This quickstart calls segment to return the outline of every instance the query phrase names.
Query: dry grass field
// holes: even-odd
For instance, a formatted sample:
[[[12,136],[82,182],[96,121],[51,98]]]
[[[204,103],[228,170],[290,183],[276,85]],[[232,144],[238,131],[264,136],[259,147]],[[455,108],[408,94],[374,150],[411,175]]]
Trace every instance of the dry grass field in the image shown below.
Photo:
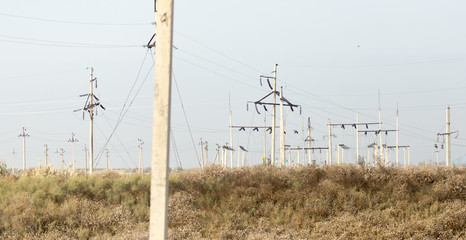
[[[169,239],[466,239],[466,168],[424,167],[392,168],[366,168],[348,165],[319,168],[302,167],[298,168],[254,167],[235,170],[224,170],[214,166],[203,171],[197,170],[170,173],[169,208]],[[148,239],[149,200],[150,176],[126,175],[107,173],[90,176],[66,176],[47,173],[43,171],[19,178],[8,176],[0,177],[0,237],[4,239]]]

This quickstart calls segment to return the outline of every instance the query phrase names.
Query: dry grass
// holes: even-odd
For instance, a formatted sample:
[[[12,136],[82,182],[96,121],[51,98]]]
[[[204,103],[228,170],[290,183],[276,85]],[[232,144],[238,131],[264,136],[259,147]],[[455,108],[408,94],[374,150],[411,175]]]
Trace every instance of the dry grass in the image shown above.
[[[299,168],[251,167],[232,171],[214,167],[202,171],[198,170],[170,173],[169,212],[169,239],[464,239],[466,232],[466,169],[460,168],[413,167],[407,168],[364,168],[353,166],[335,166],[324,168]],[[148,239],[148,220],[150,176],[108,174],[92,176],[28,176],[17,179],[11,176],[0,177],[0,237],[7,239]]]

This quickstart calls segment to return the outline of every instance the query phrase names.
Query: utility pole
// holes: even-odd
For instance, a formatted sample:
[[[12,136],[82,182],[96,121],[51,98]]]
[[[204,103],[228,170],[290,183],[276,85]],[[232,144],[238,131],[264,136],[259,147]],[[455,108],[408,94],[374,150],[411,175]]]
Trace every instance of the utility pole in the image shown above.
[[[449,167],[451,166],[451,139],[450,134],[451,136],[450,129],[450,108],[451,107],[447,106],[446,111],[446,132],[449,134],[446,134],[446,166]],[[409,148],[408,151],[409,153]],[[408,155],[409,157],[409,154]]]
[[[104,149],[106,150],[106,169],[108,172],[109,168],[109,150],[108,149]]]
[[[263,164],[266,165],[267,163],[267,153],[266,142],[267,144],[266,138],[267,140],[266,135],[267,131],[266,126],[266,117],[264,117],[264,151]]]
[[[276,143],[275,145],[276,133],[276,106],[281,104],[277,104],[276,99],[277,95],[281,95],[280,94],[276,89],[277,75],[277,68],[278,64],[275,64],[274,67],[274,72],[273,70],[274,75],[273,77],[269,76],[260,75],[261,84],[262,86],[262,80],[263,78],[267,80],[269,86],[272,90],[272,92],[271,92],[259,100],[251,103],[254,103],[257,111],[259,115],[260,113],[257,108],[257,105],[262,105],[264,108],[266,112],[267,110],[266,105],[272,105],[273,107],[272,122],[271,135],[272,133],[271,154],[271,164],[274,165],[275,163],[275,151]],[[293,107],[301,107],[298,105],[292,104],[292,103],[282,96],[280,96],[281,101],[285,102],[284,103],[280,102],[284,106],[288,106],[290,107],[292,111],[294,111]],[[262,101],[271,95],[273,95],[273,102],[271,103],[264,102]],[[273,79],[273,87],[270,81],[270,79]]]
[[[63,172],[64,168],[64,151],[65,153],[64,149],[61,148],[60,151],[61,149],[60,154],[62,158],[62,163],[61,168]]]
[[[379,159],[382,163],[384,162],[383,157],[383,149],[382,134],[380,134],[379,137]],[[379,95],[379,131],[380,133],[382,129],[381,114],[380,97]],[[380,96],[380,93],[379,94]]]
[[[58,148],[55,153],[56,153],[57,157],[57,169],[59,169],[60,163],[59,157],[59,153]]]
[[[29,134],[26,133],[26,128],[23,127],[22,129],[22,133],[17,137],[22,137],[23,139],[23,171],[27,170],[26,169],[26,137],[29,137]]]
[[[308,141],[309,153],[308,155],[309,165],[312,165],[312,159],[311,152],[312,154],[311,144],[312,140],[311,133],[311,124],[310,117],[308,117],[308,139],[307,139]]]
[[[284,134],[285,130],[284,125],[283,106],[283,98],[282,100],[283,94],[283,87],[281,87],[280,92],[280,134],[280,165],[283,166],[281,167],[286,166],[285,159],[285,136]]]
[[[14,174],[15,170],[15,153],[16,153],[14,149],[13,148],[12,156],[13,154],[12,167],[12,174]]]
[[[170,126],[171,92],[172,59],[173,39],[173,0],[160,0],[156,2],[156,14],[157,38],[155,66],[155,75],[154,110],[152,150],[151,184],[150,219],[150,240],[167,239],[168,207],[168,182]]]
[[[331,124],[330,119],[328,119],[328,142],[329,140],[328,147],[328,160],[327,165],[331,165],[332,163],[332,151],[333,153],[332,145],[332,141]]]
[[[74,143],[79,141],[78,140],[78,139],[74,137],[75,135],[76,134],[72,133],[72,138],[67,141],[72,143],[72,149],[73,163],[72,162],[73,169],[73,173],[75,170],[75,162],[76,164],[75,156]]]
[[[139,146],[139,171],[142,176],[143,174],[143,146],[144,142],[140,139],[138,139],[139,144],[138,148]]]
[[[277,72],[277,68],[278,64],[276,64],[274,65],[273,88],[273,114],[272,127],[272,137],[271,156],[271,164],[274,165],[275,159],[275,139],[276,133],[275,135],[276,117],[276,84]]]
[[[94,80],[93,75],[93,71],[94,71],[93,67],[91,67],[89,68],[90,74],[90,85],[89,102],[89,107],[90,105],[88,112],[89,110],[90,120],[90,142],[89,140],[90,147],[89,151],[90,155],[89,157],[90,161],[90,172],[91,176],[93,172],[93,159],[94,161],[93,154],[93,146],[94,148],[93,141],[93,120],[94,116],[93,107],[94,102],[93,87],[93,83],[92,83]]]
[[[230,147],[233,148],[233,142],[232,131],[232,127],[230,127]],[[230,166],[232,170],[233,168],[233,153],[231,150],[230,155]],[[230,126],[232,126],[232,111],[230,108],[230,116],[229,114],[230,122]]]
[[[48,157],[48,151],[49,149],[47,144],[44,144],[45,148],[45,152],[44,150],[45,156],[45,165],[47,166],[49,164]]]
[[[208,166],[208,142],[207,141],[203,142],[205,143],[205,166]]]
[[[87,174],[88,165],[87,150],[88,150],[86,145],[84,145],[84,149],[83,150],[85,153],[85,173]]]
[[[204,148],[202,138],[200,140],[201,159],[201,168],[202,170],[205,166],[204,159]],[[231,130],[231,127],[230,128]]]
[[[446,132],[444,133],[439,133],[436,135],[441,136],[445,136],[446,134],[446,165],[447,167],[451,166],[451,134],[456,133],[458,133],[458,131],[455,131],[451,132],[450,119],[450,108],[451,107],[447,106],[446,111]]]
[[[397,104],[396,121],[396,165],[398,168],[399,164],[399,119],[398,106]]]
[[[357,135],[356,142],[356,164],[359,164],[359,116],[360,115],[356,114],[356,137]]]
[[[79,96],[82,97],[88,96],[85,104],[83,108],[81,109],[75,110],[75,112],[83,110],[83,120],[84,118],[84,113],[85,111],[89,112],[90,122],[90,138],[89,142],[90,148],[89,147],[90,174],[94,173],[93,172],[93,159],[94,161],[93,154],[94,147],[93,142],[93,128],[94,112],[95,114],[97,109],[93,109],[98,106],[99,106],[104,110],[106,110],[104,106],[100,104],[99,100],[93,93],[93,84],[95,81],[95,86],[97,89],[97,78],[94,78],[93,74],[94,70],[93,67],[89,67],[89,73],[90,77],[89,84],[90,90],[89,94],[83,94]]]

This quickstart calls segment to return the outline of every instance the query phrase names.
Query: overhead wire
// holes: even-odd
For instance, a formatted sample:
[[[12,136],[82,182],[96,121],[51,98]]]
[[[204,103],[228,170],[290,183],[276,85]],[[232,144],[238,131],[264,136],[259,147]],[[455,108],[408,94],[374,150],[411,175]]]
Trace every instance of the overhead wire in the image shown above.
[[[62,23],[69,24],[90,25],[114,26],[129,26],[148,25],[152,25],[156,24],[154,22],[148,23],[114,23],[84,22],[76,21],[62,20],[45,18],[33,17],[19,15],[3,13],[0,13],[0,16],[19,18],[23,19],[40,21],[49,22]]]
[[[199,166],[202,167],[196,145],[194,141],[194,140],[191,129],[190,128],[189,122],[187,118],[186,112],[184,108],[183,102],[181,96],[177,82],[173,68],[172,66],[172,74],[175,84],[178,94],[182,109],[184,116],[189,132],[193,146],[195,151]]]

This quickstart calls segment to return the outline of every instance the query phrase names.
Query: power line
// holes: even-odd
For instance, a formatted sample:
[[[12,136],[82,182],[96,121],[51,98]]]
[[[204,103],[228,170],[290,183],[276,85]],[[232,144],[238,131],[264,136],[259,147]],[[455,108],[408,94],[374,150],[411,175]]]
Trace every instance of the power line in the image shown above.
[[[179,89],[176,78],[174,73],[173,66],[172,69],[172,73],[175,84],[178,94],[182,108],[187,126],[190,134],[191,139],[196,155],[198,162],[201,168],[202,168],[202,164],[201,164],[197,150],[196,144],[195,144],[194,140],[187,117],[184,107],[183,103]]]
[[[12,36],[4,35],[0,35],[3,38],[14,39],[23,40],[21,41],[0,39],[0,41],[5,42],[15,43],[22,44],[26,44],[46,46],[61,47],[87,48],[125,48],[144,47],[141,45],[123,45],[105,44],[83,43],[69,42],[61,41],[45,40],[41,39],[27,38]]]
[[[151,25],[155,24],[153,22],[149,23],[109,23],[89,22],[70,21],[66,20],[48,19],[46,18],[32,17],[17,15],[4,13],[0,13],[0,16],[12,17],[17,18],[32,20],[48,22],[62,23],[67,24],[73,24],[88,25],[92,25],[113,26],[128,26],[147,25]]]

